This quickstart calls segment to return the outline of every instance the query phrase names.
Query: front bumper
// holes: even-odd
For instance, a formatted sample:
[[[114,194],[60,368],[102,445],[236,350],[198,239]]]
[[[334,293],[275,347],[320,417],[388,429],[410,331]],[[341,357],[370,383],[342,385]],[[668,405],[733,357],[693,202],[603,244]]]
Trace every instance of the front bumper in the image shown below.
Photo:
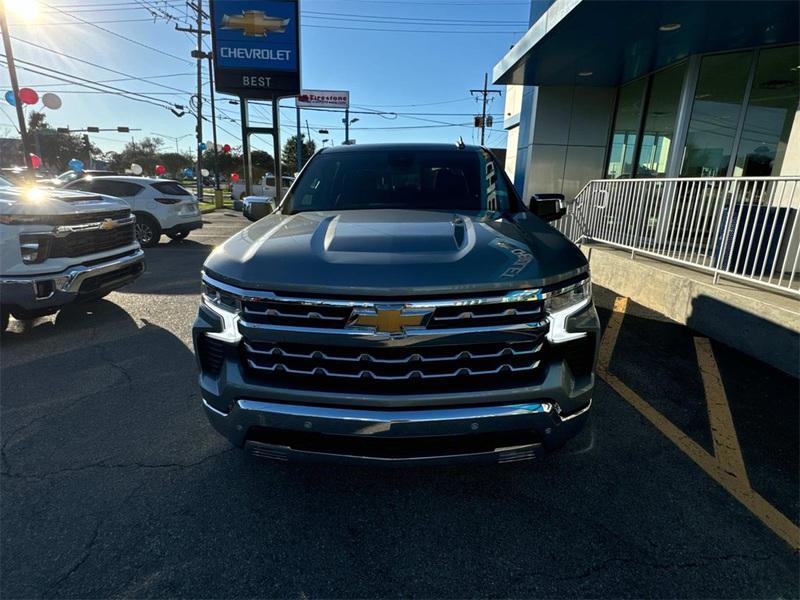
[[[145,256],[141,248],[132,252],[109,260],[88,265],[76,265],[56,274],[48,274],[31,277],[0,277],[0,301],[14,312],[31,312],[56,308],[80,299],[83,296],[116,289],[138,278],[145,271]]]
[[[245,340],[275,339],[330,346],[332,333],[258,328],[252,325],[224,325],[221,316],[202,305],[193,332],[200,369],[200,384],[205,412],[212,425],[232,443],[261,458],[344,463],[407,464],[496,463],[535,459],[548,450],[557,449],[578,433],[588,419],[595,380],[592,368],[599,337],[599,320],[591,302],[571,315],[567,328],[573,340],[549,345],[541,354],[541,364],[530,378],[503,380],[489,386],[418,387],[391,391],[378,387],[348,388],[332,377],[324,387],[278,379],[264,380],[247,367],[241,339],[217,340],[213,349],[204,340],[206,335],[239,328]],[[424,348],[426,344],[449,345],[496,341],[509,342],[524,340],[530,333],[525,325],[515,331],[427,332],[421,340],[401,339],[382,342],[386,348],[396,345]],[[581,360],[565,350],[565,346],[582,351]],[[361,346],[365,341],[347,339],[336,342]],[[379,342],[372,340],[366,348],[376,348]]]
[[[532,460],[540,457],[546,449],[560,446],[580,431],[588,418],[591,401],[577,413],[566,416],[558,415],[558,406],[552,403],[538,403],[397,411],[294,405],[240,399],[232,411],[226,414],[216,410],[204,400],[206,414],[214,427],[256,457],[283,461],[326,462],[345,464],[433,465],[468,463],[504,463]]]

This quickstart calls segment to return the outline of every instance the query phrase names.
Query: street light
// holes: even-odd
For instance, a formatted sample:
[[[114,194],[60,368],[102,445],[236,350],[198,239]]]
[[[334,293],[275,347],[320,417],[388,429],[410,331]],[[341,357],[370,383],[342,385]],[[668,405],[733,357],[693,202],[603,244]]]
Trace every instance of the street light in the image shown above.
[[[345,140],[344,144],[349,146],[350,140],[349,131],[350,125],[359,121],[359,118],[355,118],[351,119],[349,117],[349,107],[345,113],[345,118],[341,120],[345,125]]]
[[[181,136],[177,137],[155,132],[149,132],[153,135],[176,141],[175,142],[176,146],[176,152],[180,154],[179,145],[179,141],[188,137],[192,137],[194,134],[188,134]]]

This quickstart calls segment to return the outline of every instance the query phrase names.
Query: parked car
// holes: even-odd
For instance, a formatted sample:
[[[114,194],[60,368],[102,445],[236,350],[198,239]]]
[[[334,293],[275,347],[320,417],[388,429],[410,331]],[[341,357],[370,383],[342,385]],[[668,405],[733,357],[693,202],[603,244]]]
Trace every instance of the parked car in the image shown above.
[[[251,186],[251,195],[275,198],[276,194],[276,180],[274,176],[270,175],[265,175],[258,183]],[[242,211],[242,204],[241,200],[245,193],[245,183],[240,182],[238,183],[232,183],[230,187],[231,193],[231,197],[234,201],[233,205],[235,210]],[[282,192],[284,196],[294,181],[294,177],[284,176],[282,179]]]
[[[81,171],[69,170],[46,182],[46,183],[55,187],[63,187],[77,180],[88,177],[113,176],[118,174],[117,172],[109,170],[83,170]]]
[[[275,210],[275,203],[272,197],[254,196],[247,196],[241,201],[242,207],[241,209],[244,216],[250,220],[255,221],[271,213]]]
[[[565,215],[562,195],[536,195],[523,204],[496,158],[487,149],[460,145],[349,146],[325,149],[315,154],[276,211],[236,234],[210,254],[203,267],[201,305],[193,330],[204,409],[213,426],[236,445],[264,458],[412,464],[469,461],[507,462],[532,459],[567,442],[588,420],[595,380],[594,371],[600,328],[592,299],[588,263],[582,252],[548,223]]]
[[[197,200],[191,192],[175,181],[131,176],[84,178],[66,185],[67,189],[87,191],[121,199],[129,205],[137,219],[136,226],[137,239],[143,247],[152,247],[158,244],[162,234],[173,240],[185,239],[191,231],[202,228],[203,223]]]
[[[38,186],[47,185],[49,179],[45,171],[41,169],[34,170],[31,172],[28,168],[24,167],[9,167],[0,169],[0,175],[10,182],[14,185],[30,185],[34,184]]]
[[[57,312],[61,307],[72,302],[98,299],[139,277],[145,269],[144,254],[135,238],[135,219],[127,205],[119,200],[81,193],[39,188],[31,189],[3,186],[0,190],[0,329],[5,330],[10,314],[19,319],[30,319]]]

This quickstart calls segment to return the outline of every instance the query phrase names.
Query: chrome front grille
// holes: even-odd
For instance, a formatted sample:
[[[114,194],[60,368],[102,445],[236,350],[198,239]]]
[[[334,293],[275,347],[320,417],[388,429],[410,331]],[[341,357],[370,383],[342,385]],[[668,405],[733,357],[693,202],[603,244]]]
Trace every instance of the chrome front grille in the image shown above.
[[[345,328],[352,313],[353,308],[345,306],[333,306],[321,304],[308,304],[300,302],[289,302],[262,300],[248,300],[242,302],[242,311],[244,320],[251,323],[287,326],[341,329]]]
[[[441,306],[436,308],[428,325],[428,329],[446,329],[452,327],[477,326],[481,327],[510,325],[537,322],[544,318],[542,302],[532,301],[525,301],[521,302],[484,303],[473,306]]]
[[[135,240],[134,224],[130,223],[108,231],[97,230],[79,231],[69,234],[64,237],[53,237],[49,257],[78,257],[115,249],[133,244]]]
[[[489,383],[495,386],[499,378],[509,382],[534,381],[540,364],[544,335],[520,342],[402,347],[315,346],[297,343],[243,341],[241,351],[244,368],[251,376],[268,380],[271,384],[321,388],[356,391],[362,390],[374,393],[406,393],[410,390],[418,394],[439,391],[449,388],[453,390],[478,389]]]
[[[428,302],[424,301],[405,302],[392,300],[372,302],[318,301],[276,297],[260,299],[248,298],[242,301],[242,319],[251,324],[324,329],[346,329],[356,327],[364,329],[358,322],[358,315],[373,312],[378,308],[400,311],[401,315],[425,315],[414,329],[453,329],[495,327],[524,324],[538,324],[545,319],[542,301],[534,299],[519,301],[510,300],[504,297],[462,301],[458,299]]]

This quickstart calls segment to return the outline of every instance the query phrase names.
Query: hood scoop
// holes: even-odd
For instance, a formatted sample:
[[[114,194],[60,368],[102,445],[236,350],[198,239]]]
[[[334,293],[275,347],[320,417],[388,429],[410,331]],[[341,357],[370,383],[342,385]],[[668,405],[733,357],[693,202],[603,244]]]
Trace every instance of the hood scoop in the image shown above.
[[[393,264],[435,262],[456,262],[474,246],[476,236],[472,220],[463,216],[444,213],[429,213],[416,219],[396,218],[391,213],[377,214],[385,211],[370,211],[376,214],[352,214],[344,213],[322,219],[314,234],[311,244],[317,255],[329,262],[364,262]]]

